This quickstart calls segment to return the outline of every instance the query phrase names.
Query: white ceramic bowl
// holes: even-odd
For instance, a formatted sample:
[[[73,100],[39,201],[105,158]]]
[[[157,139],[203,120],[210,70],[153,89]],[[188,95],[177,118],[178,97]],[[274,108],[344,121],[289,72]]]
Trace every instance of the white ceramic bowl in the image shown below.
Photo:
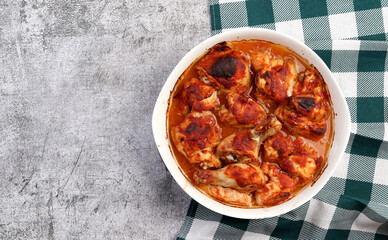
[[[156,102],[153,114],[152,125],[155,141],[160,154],[166,166],[176,181],[188,195],[204,206],[212,210],[221,214],[233,217],[247,219],[254,219],[271,217],[286,213],[298,207],[308,201],[322,189],[332,175],[338,163],[342,160],[342,156],[348,142],[350,131],[350,116],[347,104],[338,84],[329,69],[317,54],[308,47],[299,41],[287,35],[272,30],[252,28],[241,28],[243,29],[232,30],[216,35],[207,39],[198,45],[185,55],[171,73],[163,87]],[[223,41],[244,40],[250,39],[264,40],[286,46],[298,54],[306,59],[317,68],[323,77],[329,89],[335,114],[335,133],[332,148],[330,151],[327,167],[313,186],[308,186],[293,198],[279,205],[266,208],[246,209],[228,206],[212,199],[195,188],[186,178],[180,169],[170,150],[166,126],[166,115],[170,93],[173,89],[176,82],[181,75],[190,64],[215,44]]]

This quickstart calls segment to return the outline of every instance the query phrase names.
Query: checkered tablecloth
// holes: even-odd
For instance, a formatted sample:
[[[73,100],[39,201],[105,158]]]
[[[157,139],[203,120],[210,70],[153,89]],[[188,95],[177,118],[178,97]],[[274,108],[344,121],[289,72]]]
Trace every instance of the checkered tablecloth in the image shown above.
[[[255,220],[243,220],[220,215],[211,211],[192,200],[183,225],[177,236],[178,239],[388,239],[388,59],[387,55],[388,45],[388,0],[219,0],[210,0],[210,9],[212,33],[216,34],[229,29],[249,26],[271,29],[288,34],[304,42],[316,52],[326,63],[333,73],[345,96],[351,112],[351,136],[344,156],[334,175],[320,192],[310,201],[293,211],[277,217]]]

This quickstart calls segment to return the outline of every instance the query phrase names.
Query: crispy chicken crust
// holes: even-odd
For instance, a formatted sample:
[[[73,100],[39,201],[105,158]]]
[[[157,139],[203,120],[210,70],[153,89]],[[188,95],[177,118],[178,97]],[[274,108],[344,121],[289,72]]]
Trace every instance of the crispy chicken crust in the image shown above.
[[[259,149],[259,142],[253,139],[252,138],[251,131],[247,130],[246,131],[238,132],[231,135],[223,139],[217,147],[216,150],[216,156],[222,160],[227,163],[243,162],[244,163],[259,163],[258,157]]]
[[[248,55],[241,51],[230,46],[228,42],[222,42],[212,47],[210,51],[199,63],[197,67],[200,77],[208,81],[217,88],[227,91],[232,91],[238,93],[243,93],[249,91],[251,84],[250,61]]]
[[[270,162],[274,162],[276,163],[283,159],[292,153],[294,149],[294,143],[291,137],[286,137],[281,133],[277,133],[277,134],[269,138],[265,141],[263,145],[264,155],[264,160]]]
[[[293,94],[291,98],[290,103],[297,113],[308,118],[310,121],[318,122],[322,119],[327,119],[330,113],[328,103],[329,103],[329,99],[323,80],[322,81],[316,72],[308,70],[300,74],[299,79],[300,79],[295,85],[293,90]]]
[[[300,182],[305,182],[311,178],[315,172],[318,166],[321,161],[321,159],[318,155],[317,151],[311,146],[309,144],[305,144],[302,139],[297,139],[295,142],[295,148],[292,154],[285,159],[280,164],[281,169],[291,175],[297,176]]]
[[[172,128],[171,132],[173,141],[178,150],[193,164],[205,168],[218,168],[221,164],[220,160],[214,156],[214,148],[220,141],[222,137],[221,134],[221,130],[217,123],[215,116],[210,112],[193,112],[186,117],[182,123]]]
[[[227,108],[224,104],[218,113],[221,121],[228,124],[232,126],[238,127],[249,128],[264,124],[267,117],[267,114],[264,108],[258,103],[251,98],[246,94],[228,93],[227,98],[228,104]]]
[[[286,103],[291,95],[292,95],[293,87],[296,82],[297,73],[294,59],[289,57],[285,57],[284,59],[280,57],[274,57],[270,60],[265,59],[261,61],[256,60],[256,62],[259,62],[264,65],[260,67],[255,67],[259,69],[257,73],[257,86],[259,91],[265,94],[277,102],[282,103]],[[256,58],[256,59],[263,56],[259,55]]]
[[[260,206],[270,206],[275,205],[281,201],[289,197],[292,192],[296,186],[296,181],[287,175],[283,173],[277,165],[268,162],[264,162],[261,167],[263,171],[269,178],[268,182],[260,189],[256,191],[255,195],[256,203]]]
[[[183,109],[189,105],[193,111],[209,111],[220,104],[220,102],[217,95],[217,91],[212,87],[202,82],[196,78],[192,78],[191,80],[185,83],[182,91],[180,95],[181,101],[181,105],[182,105],[181,109]],[[188,109],[185,110],[188,111]]]
[[[298,113],[288,107],[289,106],[281,105],[275,110],[275,114],[280,121],[286,126],[288,130],[297,135],[305,137],[313,140],[317,140],[323,137],[326,131],[327,127],[326,120],[322,118],[320,121],[316,122],[311,121],[308,117],[299,115]]]

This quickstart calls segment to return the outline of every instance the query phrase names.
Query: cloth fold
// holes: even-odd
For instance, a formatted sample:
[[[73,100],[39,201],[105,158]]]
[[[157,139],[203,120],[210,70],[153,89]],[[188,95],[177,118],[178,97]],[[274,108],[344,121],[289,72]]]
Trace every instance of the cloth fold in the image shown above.
[[[216,34],[230,29],[242,27],[257,27],[271,29],[288,34],[304,42],[318,54],[332,71],[346,98],[351,115],[351,135],[343,158],[333,176],[321,191],[310,201],[295,210],[280,216],[266,219],[246,220],[223,216],[204,207],[192,200],[183,225],[176,239],[384,239],[388,239],[388,65],[388,0],[315,0],[209,0],[212,34]]]

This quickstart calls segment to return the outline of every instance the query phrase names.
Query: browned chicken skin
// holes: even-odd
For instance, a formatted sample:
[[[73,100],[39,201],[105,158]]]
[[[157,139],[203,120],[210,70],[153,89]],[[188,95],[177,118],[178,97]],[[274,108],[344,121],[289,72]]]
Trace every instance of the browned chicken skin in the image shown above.
[[[319,157],[317,152],[312,146],[303,143],[305,142],[301,139],[297,139],[295,142],[295,149],[292,155],[288,156],[285,160],[283,160],[280,164],[281,169],[291,175],[297,176],[302,183],[310,179],[313,175],[319,164],[321,160],[321,157]]]
[[[222,160],[226,163],[233,163],[238,162],[259,164],[260,163],[258,158],[260,145],[266,138],[271,136],[275,134],[280,130],[282,126],[280,122],[273,115],[268,115],[264,126],[260,125],[254,129],[238,132],[231,135],[223,139],[217,147],[216,152],[216,156]]]
[[[279,56],[274,55],[272,52],[268,51],[250,51],[251,59],[251,64],[253,71],[256,75],[260,70],[265,69],[269,69],[274,66],[280,66],[284,64],[283,58]]]
[[[262,56],[258,55],[255,60],[252,60],[252,62],[259,62],[259,66],[254,68],[258,69],[257,76],[257,86],[259,91],[265,94],[274,100],[280,103],[286,103],[288,99],[292,94],[293,87],[296,82],[297,73],[294,59],[290,57],[286,57],[283,59],[279,56],[269,60],[264,59],[263,61],[256,60]],[[260,64],[264,64],[261,67]]]
[[[277,105],[277,102],[271,98],[266,94],[262,92],[258,91],[255,92],[255,97],[257,101],[258,102],[264,106],[266,106],[268,109],[271,106]]]
[[[275,116],[271,115],[267,115],[266,123],[265,124],[260,126],[260,125],[251,130],[251,133],[257,140],[260,144],[264,141],[269,137],[274,135],[282,129],[282,125],[281,123]]]
[[[186,117],[182,123],[172,128],[171,132],[173,140],[177,149],[184,155],[187,157],[192,164],[197,165],[203,168],[218,168],[221,164],[220,160],[214,156],[214,147],[218,144],[222,137],[221,130],[218,125],[215,116],[210,112],[192,112]]]
[[[241,162],[246,163],[259,163],[258,157],[259,149],[259,142],[253,139],[252,138],[251,131],[247,130],[246,131],[238,132],[231,135],[223,139],[217,147],[216,150],[216,156],[222,160],[227,163]]]
[[[268,176],[269,180],[263,187],[256,191],[255,196],[256,201],[259,206],[269,206],[274,205],[285,199],[289,197],[291,192],[293,191],[296,186],[296,181],[287,175],[281,172],[280,168],[277,165],[266,162],[264,162],[261,167],[264,173]]]
[[[205,184],[216,185],[235,189],[241,192],[252,192],[258,189],[262,186],[265,181],[265,176],[262,170],[256,165],[252,164],[238,163],[230,164],[222,168],[214,170],[210,170],[200,169],[193,173],[193,177],[197,184]]]
[[[286,126],[288,130],[297,135],[305,137],[313,140],[317,140],[323,137],[326,131],[327,127],[326,120],[322,118],[319,122],[314,122],[304,116],[300,115],[288,107],[284,105],[280,105],[275,111],[276,117],[282,122],[284,126]]]
[[[310,70],[306,70],[304,73],[300,74],[300,80],[295,84],[292,97],[290,99],[290,106],[281,105],[275,110],[275,114],[292,133],[314,140],[317,140],[324,136],[327,128],[326,120],[330,114],[329,98],[322,79],[314,72]]]
[[[269,138],[265,141],[263,145],[264,153],[264,160],[270,162],[276,162],[276,163],[283,159],[292,153],[294,149],[294,143],[291,137],[286,137],[281,133],[277,133],[277,134]]]
[[[227,42],[223,42],[214,46],[210,51],[199,63],[197,68],[200,76],[204,79],[208,80],[213,85],[218,88],[239,93],[247,92],[251,86],[251,76],[249,66],[250,66],[249,57],[243,52],[237,49],[232,48]]]
[[[328,107],[329,98],[325,89],[323,81],[318,75],[318,74],[310,70],[308,70],[299,75],[299,80],[295,85],[293,89],[293,94],[291,98],[290,103],[298,114],[305,116],[312,121],[319,121],[322,119],[327,119],[329,115],[329,105]]]
[[[267,114],[264,108],[258,103],[251,98],[246,94],[239,94],[230,92],[227,96],[228,108],[223,105],[219,112],[220,120],[223,122],[236,127],[244,127],[249,128],[264,124],[267,117]]]
[[[180,95],[182,107],[183,108],[187,107],[187,105],[191,106],[192,111],[209,111],[220,104],[219,100],[217,96],[217,91],[212,87],[202,82],[196,78],[192,78],[191,80],[185,83],[182,91]]]
[[[252,206],[253,200],[253,199],[252,195],[248,193],[244,193],[231,188],[226,188],[221,186],[211,185],[205,185],[201,188],[211,196],[219,200],[230,204],[234,204],[242,206]]]

